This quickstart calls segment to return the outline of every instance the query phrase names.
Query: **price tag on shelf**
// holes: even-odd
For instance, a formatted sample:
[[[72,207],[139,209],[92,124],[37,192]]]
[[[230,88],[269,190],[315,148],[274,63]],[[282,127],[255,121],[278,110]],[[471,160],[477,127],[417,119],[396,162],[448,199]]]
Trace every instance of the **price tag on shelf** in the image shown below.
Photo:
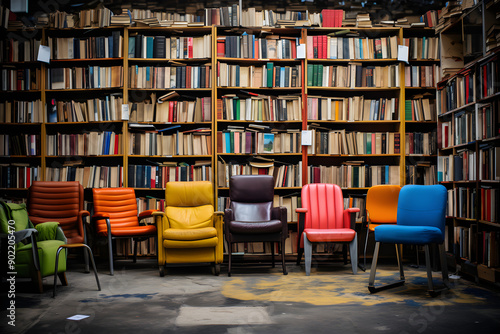
[[[121,115],[122,113],[121,119],[124,120],[129,120],[129,108],[128,104],[122,104],[121,113],[122,111]]]
[[[302,130],[301,141],[302,139],[302,145],[305,146],[311,146],[312,144],[312,131],[310,130]]]

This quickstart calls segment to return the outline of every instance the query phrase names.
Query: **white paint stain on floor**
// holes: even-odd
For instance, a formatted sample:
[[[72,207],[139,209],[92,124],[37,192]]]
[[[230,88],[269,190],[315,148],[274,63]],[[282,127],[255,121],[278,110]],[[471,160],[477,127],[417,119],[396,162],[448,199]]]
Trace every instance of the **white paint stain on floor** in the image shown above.
[[[176,326],[189,326],[212,325],[258,325],[271,324],[273,323],[265,307],[196,307],[182,306],[175,322]]]

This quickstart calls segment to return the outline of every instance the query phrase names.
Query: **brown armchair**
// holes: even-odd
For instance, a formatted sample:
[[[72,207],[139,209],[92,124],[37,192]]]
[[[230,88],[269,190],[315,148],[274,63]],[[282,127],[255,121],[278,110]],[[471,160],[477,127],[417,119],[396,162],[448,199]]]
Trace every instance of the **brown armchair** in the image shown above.
[[[77,181],[34,181],[28,190],[27,205],[30,220],[35,226],[41,223],[56,221],[62,229],[67,240],[67,244],[87,243],[85,218],[91,214],[84,209],[84,195],[82,185]],[[84,251],[86,270],[88,273],[89,269],[88,254]]]
[[[274,194],[274,181],[273,176],[267,175],[239,175],[230,177],[230,187],[229,192],[230,202],[230,208],[225,210],[224,221],[225,219],[225,236],[229,248],[228,253],[229,264],[228,269],[228,276],[231,276],[232,244],[242,242],[280,242],[281,246],[283,274],[287,275],[285,260],[285,241],[288,236],[287,213],[285,207],[272,207]],[[274,250],[271,246],[272,262],[274,268]]]

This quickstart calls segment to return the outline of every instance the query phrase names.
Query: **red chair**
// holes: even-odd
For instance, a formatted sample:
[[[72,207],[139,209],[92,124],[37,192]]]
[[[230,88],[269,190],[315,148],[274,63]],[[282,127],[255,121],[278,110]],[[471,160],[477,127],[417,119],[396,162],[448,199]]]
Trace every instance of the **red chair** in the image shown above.
[[[110,270],[110,274],[114,275],[113,262],[112,240],[119,238],[130,238],[134,239],[134,263],[136,262],[138,242],[144,241],[151,237],[156,237],[157,233],[156,226],[141,224],[141,220],[146,218],[153,217],[152,213],[159,210],[148,210],[138,214],[135,192],[133,188],[94,188],[93,192],[94,214],[92,218],[96,228],[97,236],[107,237],[108,241]]]
[[[82,185],[77,181],[34,181],[28,190],[27,203],[27,209],[29,214],[29,218],[35,226],[41,223],[48,222],[57,221],[62,229],[67,240],[67,244],[87,244],[85,217],[90,215],[89,211],[84,210],[84,191]],[[88,253],[84,252],[86,271],[89,271]]]
[[[353,274],[357,274],[357,264],[358,260],[357,251],[357,234],[354,229],[355,219],[354,213],[359,212],[359,208],[352,208],[344,209],[344,204],[342,190],[338,185],[332,184],[308,184],[303,186],[301,195],[302,207],[297,209],[299,216],[299,223],[298,254],[297,263],[299,265],[304,252],[306,275],[309,277],[310,273],[312,254],[312,243],[328,242],[341,243],[348,243],[350,247],[350,255]]]

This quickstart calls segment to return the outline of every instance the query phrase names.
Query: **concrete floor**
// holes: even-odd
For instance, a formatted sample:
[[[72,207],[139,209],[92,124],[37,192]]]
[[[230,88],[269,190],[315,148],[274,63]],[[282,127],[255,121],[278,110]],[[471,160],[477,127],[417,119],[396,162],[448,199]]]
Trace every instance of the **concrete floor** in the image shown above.
[[[70,286],[58,285],[56,299],[52,298],[52,277],[44,278],[44,294],[35,293],[28,282],[18,282],[16,286],[15,327],[8,325],[7,311],[8,301],[3,291],[0,314],[0,333],[232,333],[236,334],[265,333],[490,333],[500,333],[500,293],[463,279],[452,280],[452,289],[441,296],[432,299],[426,292],[427,284],[424,268],[405,267],[407,282],[405,286],[372,294],[367,289],[369,271],[352,275],[350,266],[342,263],[313,263],[312,276],[305,276],[304,267],[288,262],[288,276],[282,275],[280,264],[273,269],[267,266],[249,268],[241,264],[233,267],[233,277],[227,277],[227,268],[223,265],[220,277],[212,276],[210,267],[193,267],[169,268],[165,277],[160,278],[154,259],[140,259],[135,265],[129,260],[115,261],[115,276],[110,276],[106,263],[100,263],[98,268],[102,291],[98,291],[93,274],[83,273],[83,266],[74,259],[69,259],[67,276]],[[377,271],[378,282],[397,279],[396,266],[381,265]],[[77,321],[66,319],[75,315],[89,315],[86,319]],[[434,273],[435,283],[440,284],[440,273]]]

